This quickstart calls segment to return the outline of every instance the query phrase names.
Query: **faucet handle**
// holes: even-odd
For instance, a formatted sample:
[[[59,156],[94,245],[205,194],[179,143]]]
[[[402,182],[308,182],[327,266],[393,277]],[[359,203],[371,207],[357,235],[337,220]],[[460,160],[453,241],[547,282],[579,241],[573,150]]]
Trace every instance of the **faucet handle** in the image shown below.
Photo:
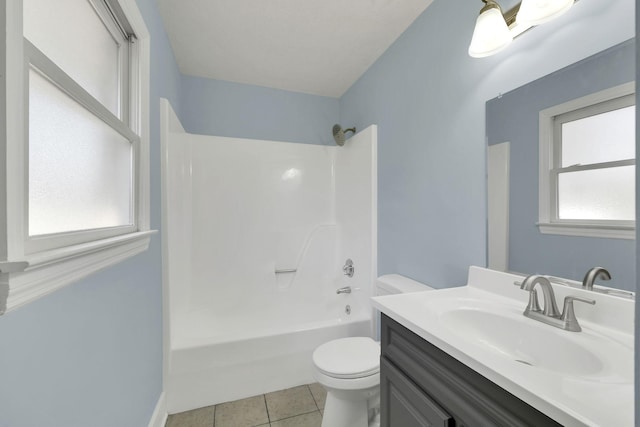
[[[578,332],[582,330],[579,324],[575,315],[574,306],[573,302],[578,301],[593,305],[596,305],[596,300],[572,296],[568,296],[564,298],[564,302],[563,311],[560,319],[564,322],[564,329],[571,331]]]
[[[342,269],[343,269],[344,275],[348,276],[349,277],[353,277],[355,269],[353,262],[351,259],[347,259]]]
[[[578,301],[586,303],[591,305],[595,305],[596,301],[592,299],[585,298],[572,296],[566,296],[564,299],[564,304],[565,308],[568,304],[572,306],[572,302],[574,301]]]

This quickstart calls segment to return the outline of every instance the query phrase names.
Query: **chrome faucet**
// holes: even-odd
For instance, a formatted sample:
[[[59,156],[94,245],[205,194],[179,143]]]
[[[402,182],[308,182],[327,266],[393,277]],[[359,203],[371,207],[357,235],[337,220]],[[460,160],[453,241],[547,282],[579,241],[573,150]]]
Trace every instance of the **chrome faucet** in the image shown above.
[[[336,294],[340,294],[344,293],[349,294],[352,292],[352,288],[349,286],[345,286],[347,287],[343,287],[336,290]]]
[[[523,313],[524,316],[537,320],[555,327],[569,331],[578,332],[582,330],[575,316],[573,301],[579,301],[594,305],[596,300],[594,300],[570,296],[565,297],[562,314],[560,314],[556,305],[555,296],[552,285],[546,277],[538,275],[529,275],[522,283],[520,288],[529,292],[529,302]],[[544,301],[544,307],[541,311],[537,298],[536,285],[540,285],[542,289]]]
[[[584,277],[582,287],[588,290],[593,290],[595,280],[599,279],[607,281],[611,279],[610,273],[606,269],[602,267],[594,267],[589,270]]]

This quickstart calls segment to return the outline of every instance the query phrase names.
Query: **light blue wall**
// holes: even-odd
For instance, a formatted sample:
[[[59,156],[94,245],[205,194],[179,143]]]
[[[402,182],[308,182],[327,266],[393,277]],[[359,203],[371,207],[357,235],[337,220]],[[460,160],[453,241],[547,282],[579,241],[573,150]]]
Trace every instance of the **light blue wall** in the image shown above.
[[[363,128],[372,123],[379,124],[379,239],[379,274],[397,272],[437,287],[465,284],[469,264],[485,265],[486,254],[485,121],[485,104],[487,100],[635,36],[633,0],[579,1],[568,13],[554,21],[533,29],[514,41],[506,50],[494,56],[482,59],[472,59],[466,53],[480,5],[466,0],[435,0],[413,24],[347,92],[341,99],[340,112],[342,125]]]
[[[101,426],[138,427],[147,425],[162,389],[162,304],[160,236],[154,236],[149,251],[17,310],[0,317],[0,427],[62,426],[69,427]],[[169,98],[175,107],[179,108],[180,76],[154,0],[137,0],[152,37],[151,80],[151,128],[152,228],[160,229],[160,179],[159,96]]]
[[[605,285],[635,291],[635,244],[634,240],[590,238],[541,234],[535,224],[538,220],[538,115],[541,110],[609,88],[635,80],[635,38],[528,84],[487,102],[487,133],[489,145],[509,141],[511,150],[509,270],[529,274],[540,273],[581,280],[588,269],[597,265],[605,266],[610,272],[613,279]]]
[[[337,99],[223,81],[187,76],[182,77],[182,108],[183,125],[188,132],[221,136],[249,138],[329,145],[334,144],[331,134],[331,128],[338,120],[339,103]]]

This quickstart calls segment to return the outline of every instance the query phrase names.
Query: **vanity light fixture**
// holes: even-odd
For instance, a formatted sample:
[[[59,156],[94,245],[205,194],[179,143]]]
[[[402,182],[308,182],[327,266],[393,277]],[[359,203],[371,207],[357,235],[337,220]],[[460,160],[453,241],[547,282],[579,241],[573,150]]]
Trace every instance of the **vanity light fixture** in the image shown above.
[[[570,9],[574,2],[574,0],[522,0],[519,11],[516,18],[519,23],[526,25],[538,25],[549,21],[561,15]]]
[[[504,14],[496,0],[482,0],[485,4],[480,11],[469,48],[468,52],[471,57],[478,58],[490,56],[504,49],[513,39],[532,27],[549,21],[565,13],[577,0],[523,0]]]
[[[486,5],[481,9],[480,14],[477,19],[471,43],[468,52],[470,56],[478,58],[493,55],[506,47],[513,39],[506,21],[499,5],[493,0],[482,0]]]

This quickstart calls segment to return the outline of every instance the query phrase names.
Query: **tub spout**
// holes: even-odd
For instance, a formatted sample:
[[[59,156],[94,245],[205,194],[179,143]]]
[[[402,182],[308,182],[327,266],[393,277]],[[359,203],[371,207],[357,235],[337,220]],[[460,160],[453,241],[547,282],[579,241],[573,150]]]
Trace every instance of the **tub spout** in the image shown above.
[[[352,288],[349,286],[345,286],[347,287],[343,287],[336,290],[336,293],[339,294],[345,293],[349,294],[352,292]]]

